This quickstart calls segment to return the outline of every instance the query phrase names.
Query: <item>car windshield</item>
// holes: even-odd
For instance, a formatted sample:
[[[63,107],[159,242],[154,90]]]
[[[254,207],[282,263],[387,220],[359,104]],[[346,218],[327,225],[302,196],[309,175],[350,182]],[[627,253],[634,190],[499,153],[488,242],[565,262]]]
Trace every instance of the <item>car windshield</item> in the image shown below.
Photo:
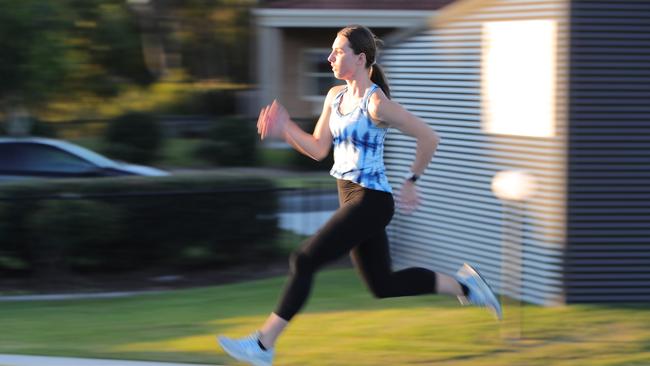
[[[38,172],[61,173],[82,173],[97,170],[98,168],[95,164],[52,146],[30,143],[9,143],[0,145],[0,169],[4,171],[17,172]]]
[[[89,161],[94,164],[101,167],[114,167],[116,164],[116,162],[101,155],[83,147],[76,145],[63,141],[58,141],[57,146],[66,151],[72,154],[82,158]]]

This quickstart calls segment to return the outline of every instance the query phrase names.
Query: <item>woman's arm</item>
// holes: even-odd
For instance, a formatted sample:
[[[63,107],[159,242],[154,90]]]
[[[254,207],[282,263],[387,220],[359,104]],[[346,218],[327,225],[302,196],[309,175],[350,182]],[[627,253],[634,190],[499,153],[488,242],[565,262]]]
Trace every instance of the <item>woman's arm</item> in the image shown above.
[[[378,91],[371,96],[368,108],[371,118],[377,122],[393,127],[408,135],[416,138],[417,143],[415,159],[410,170],[417,175],[421,175],[427,167],[433,156],[436,150],[440,140],[438,134],[423,121],[419,118],[406,110],[400,104],[388,99],[382,92]]]
[[[419,118],[406,110],[400,104],[390,100],[380,91],[376,91],[371,97],[368,109],[371,118],[379,124],[396,128],[409,136],[415,137],[417,142],[415,158],[411,168],[411,172],[419,176],[424,172],[432,158],[436,150],[440,140],[438,134],[423,121]],[[418,191],[414,182],[410,180],[405,180],[401,188],[397,194],[397,204],[400,209],[409,215],[412,212],[419,206],[420,200]]]
[[[331,104],[336,93],[340,87],[333,87],[329,92],[325,100],[322,112],[316,125],[313,134],[306,133],[294,122],[290,118],[286,110],[281,104],[276,101],[270,106],[262,110],[258,124],[258,129],[263,138],[270,134],[282,137],[292,146],[298,151],[307,156],[319,161],[325,158],[328,154],[332,144],[332,136],[329,127],[329,119],[331,111]]]

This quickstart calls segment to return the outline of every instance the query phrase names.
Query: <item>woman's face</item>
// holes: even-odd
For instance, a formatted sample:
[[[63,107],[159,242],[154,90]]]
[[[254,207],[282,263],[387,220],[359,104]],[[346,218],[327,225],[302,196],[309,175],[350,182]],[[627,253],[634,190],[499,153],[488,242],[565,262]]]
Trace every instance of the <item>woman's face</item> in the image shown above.
[[[332,51],[328,57],[331,66],[335,77],[344,80],[351,79],[356,72],[359,66],[365,64],[365,58],[361,56],[364,54],[355,55],[353,50],[350,48],[348,40],[345,36],[338,35],[334,41],[332,47]]]

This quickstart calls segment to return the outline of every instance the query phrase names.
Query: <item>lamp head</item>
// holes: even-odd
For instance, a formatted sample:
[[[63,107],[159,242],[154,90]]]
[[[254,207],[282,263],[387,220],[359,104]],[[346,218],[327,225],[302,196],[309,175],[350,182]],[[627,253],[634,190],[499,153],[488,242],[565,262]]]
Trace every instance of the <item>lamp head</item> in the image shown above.
[[[492,180],[492,190],[495,195],[502,200],[519,201],[524,201],[532,196],[536,188],[535,178],[530,174],[524,171],[514,170],[502,171],[497,173]]]

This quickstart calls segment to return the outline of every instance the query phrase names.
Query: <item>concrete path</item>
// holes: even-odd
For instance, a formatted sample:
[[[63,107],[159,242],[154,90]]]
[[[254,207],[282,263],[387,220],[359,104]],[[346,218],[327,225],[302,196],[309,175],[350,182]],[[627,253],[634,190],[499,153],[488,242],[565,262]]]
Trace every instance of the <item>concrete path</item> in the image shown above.
[[[209,366],[207,365],[180,363],[155,362],[141,361],[107,360],[101,359],[92,359],[57,357],[34,356],[12,355],[0,354],[0,365],[3,366]],[[217,365],[208,365],[211,366],[219,366]]]
[[[96,299],[117,298],[158,294],[164,293],[166,291],[157,291],[153,290],[149,291],[127,291],[92,293],[57,294],[20,295],[14,295],[4,296],[0,295],[0,302],[32,301],[51,301],[66,300],[89,299]]]

